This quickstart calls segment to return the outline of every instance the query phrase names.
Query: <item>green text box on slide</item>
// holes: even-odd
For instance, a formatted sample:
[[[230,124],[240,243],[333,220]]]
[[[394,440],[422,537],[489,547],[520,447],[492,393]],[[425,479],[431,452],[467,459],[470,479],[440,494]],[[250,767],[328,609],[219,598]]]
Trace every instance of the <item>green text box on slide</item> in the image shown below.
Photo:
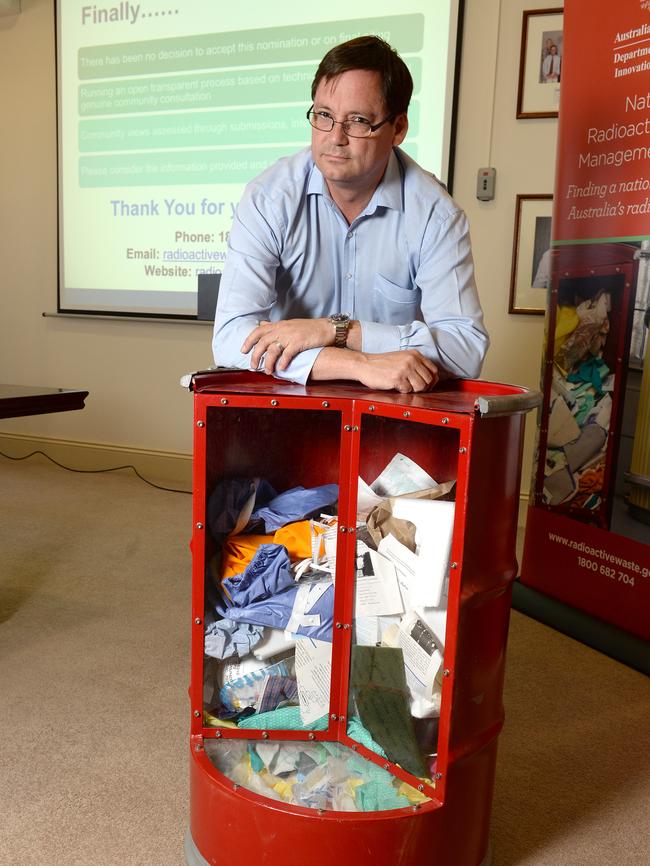
[[[284,148],[264,148],[200,151],[170,152],[81,157],[79,161],[79,184],[81,188],[128,186],[144,186],[194,184],[245,183],[279,158],[295,152],[295,145]]]
[[[306,108],[310,100],[310,88],[317,67],[315,63],[296,66],[182,75],[140,79],[121,82],[85,83],[78,87],[78,108],[80,117],[161,111],[177,109],[208,108],[280,103],[303,103]],[[421,59],[415,57],[406,59],[414,81],[414,93],[420,92],[422,67]]]
[[[423,14],[409,14],[295,25],[178,37],[105,45],[80,49],[78,53],[78,74],[80,79],[95,79],[211,68],[220,68],[318,60],[334,45],[360,35],[372,33],[382,36],[401,54],[421,51],[424,20]]]
[[[309,142],[311,129],[302,109],[295,106],[284,106],[277,108],[262,108],[150,115],[81,121],[79,125],[79,152],[86,153],[167,149],[174,148],[295,143],[296,148]],[[409,112],[409,137],[416,137],[418,129],[419,105],[414,101]]]

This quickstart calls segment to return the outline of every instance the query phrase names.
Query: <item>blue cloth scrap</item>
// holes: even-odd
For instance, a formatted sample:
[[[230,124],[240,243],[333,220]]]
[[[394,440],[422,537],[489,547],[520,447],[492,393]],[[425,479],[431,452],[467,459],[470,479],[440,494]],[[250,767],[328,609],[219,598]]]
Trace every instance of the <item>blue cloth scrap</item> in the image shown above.
[[[291,572],[291,565],[287,551],[284,546],[272,543],[260,545],[243,573],[226,578],[222,581],[222,585],[232,600],[233,604],[240,608],[244,608],[256,601],[267,598],[273,594],[289,587],[295,586],[295,581]]]
[[[235,527],[242,510],[253,495],[255,496],[254,507],[259,509],[277,496],[275,489],[264,479],[259,480],[256,489],[254,480],[249,478],[225,478],[218,481],[209,496],[206,516],[208,528],[215,542],[220,543],[230,534]]]
[[[243,574],[224,579],[223,585],[231,597],[216,607],[216,614],[232,621],[282,629],[286,629],[292,616],[295,600],[300,586],[320,584],[324,581],[295,581],[291,573],[289,557],[285,546],[276,544],[266,544],[260,546]],[[320,622],[315,625],[298,625],[293,631],[299,635],[332,642],[332,631],[334,592],[333,582],[328,578],[328,585],[307,609],[300,612],[309,615],[318,615]]]
[[[260,696],[259,705],[259,712],[263,713],[272,711],[281,706],[294,705],[298,703],[298,689],[296,679],[288,676],[269,676],[266,684]]]
[[[286,491],[274,497],[263,507],[255,509],[251,516],[251,521],[262,520],[265,526],[266,533],[271,533],[291,522],[302,520],[315,512],[334,504],[338,498],[338,484],[327,484],[308,489],[299,486]]]
[[[253,648],[261,639],[263,635],[263,628],[257,625],[234,621],[226,618],[206,624],[204,643],[204,650],[206,655],[219,659],[226,659],[236,655],[241,658],[249,654]]]

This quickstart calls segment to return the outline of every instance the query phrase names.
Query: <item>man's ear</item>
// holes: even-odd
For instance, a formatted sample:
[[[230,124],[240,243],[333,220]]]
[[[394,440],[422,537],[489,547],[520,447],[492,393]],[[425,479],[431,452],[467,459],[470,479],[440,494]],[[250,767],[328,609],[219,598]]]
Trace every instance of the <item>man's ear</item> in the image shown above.
[[[393,147],[401,144],[405,137],[408,129],[408,118],[405,113],[397,116],[394,123],[395,132],[393,142]]]

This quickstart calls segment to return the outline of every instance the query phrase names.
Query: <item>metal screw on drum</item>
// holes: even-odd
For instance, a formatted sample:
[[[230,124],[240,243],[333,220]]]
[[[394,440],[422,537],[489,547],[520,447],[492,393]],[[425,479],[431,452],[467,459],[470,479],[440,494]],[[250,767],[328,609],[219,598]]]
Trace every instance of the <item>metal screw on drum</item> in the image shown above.
[[[221,402],[222,405],[226,405],[228,404],[228,400],[226,398],[222,398],[220,402]]]
[[[194,713],[194,717],[198,718],[199,716],[200,718],[201,713],[199,710],[195,710]]]
[[[196,524],[196,528],[199,530],[201,530],[204,528],[204,524],[200,522],[197,522]]]
[[[196,625],[200,625],[202,622],[201,618],[197,617],[196,617],[194,621]]]
[[[197,427],[202,428],[205,426],[205,422],[198,420],[196,425]]]
[[[274,406],[274,407],[279,405],[278,401],[274,399],[271,400],[271,405]]]
[[[323,408],[329,408],[329,402],[325,401],[323,401],[321,405],[322,405]]]

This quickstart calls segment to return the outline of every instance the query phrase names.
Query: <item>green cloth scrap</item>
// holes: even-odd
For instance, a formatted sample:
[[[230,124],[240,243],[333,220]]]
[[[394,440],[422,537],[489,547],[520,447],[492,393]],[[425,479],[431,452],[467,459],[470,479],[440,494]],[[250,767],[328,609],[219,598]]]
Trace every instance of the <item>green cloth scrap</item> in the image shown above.
[[[599,395],[603,393],[602,384],[609,374],[610,370],[604,361],[601,357],[592,357],[581,363],[577,370],[570,373],[567,377],[567,381],[574,383],[585,382],[591,384]]]
[[[390,759],[419,778],[427,773],[417,741],[410,711],[410,697],[405,675],[403,652],[401,648],[356,645],[352,647],[350,677],[351,689],[359,718],[375,740],[384,748]]]
[[[404,808],[410,805],[408,798],[398,793],[394,786],[395,778],[389,772],[378,766],[367,762],[358,756],[354,756],[347,763],[348,768],[352,774],[363,779],[365,783],[355,788],[355,798],[357,805],[361,811],[381,811]]]
[[[577,405],[577,409],[574,410],[574,416],[577,422],[582,427],[587,417],[595,405],[595,396],[590,393],[586,393],[578,398]]]
[[[360,810],[365,812],[374,811],[385,811],[393,809],[402,809],[410,805],[408,798],[399,794],[392,785],[386,785],[386,783],[374,780],[365,783],[357,788],[355,792],[355,799]]]
[[[264,768],[264,763],[255,750],[254,746],[249,743],[248,746],[248,753],[250,757],[251,765],[252,770],[256,773],[260,773]]]

